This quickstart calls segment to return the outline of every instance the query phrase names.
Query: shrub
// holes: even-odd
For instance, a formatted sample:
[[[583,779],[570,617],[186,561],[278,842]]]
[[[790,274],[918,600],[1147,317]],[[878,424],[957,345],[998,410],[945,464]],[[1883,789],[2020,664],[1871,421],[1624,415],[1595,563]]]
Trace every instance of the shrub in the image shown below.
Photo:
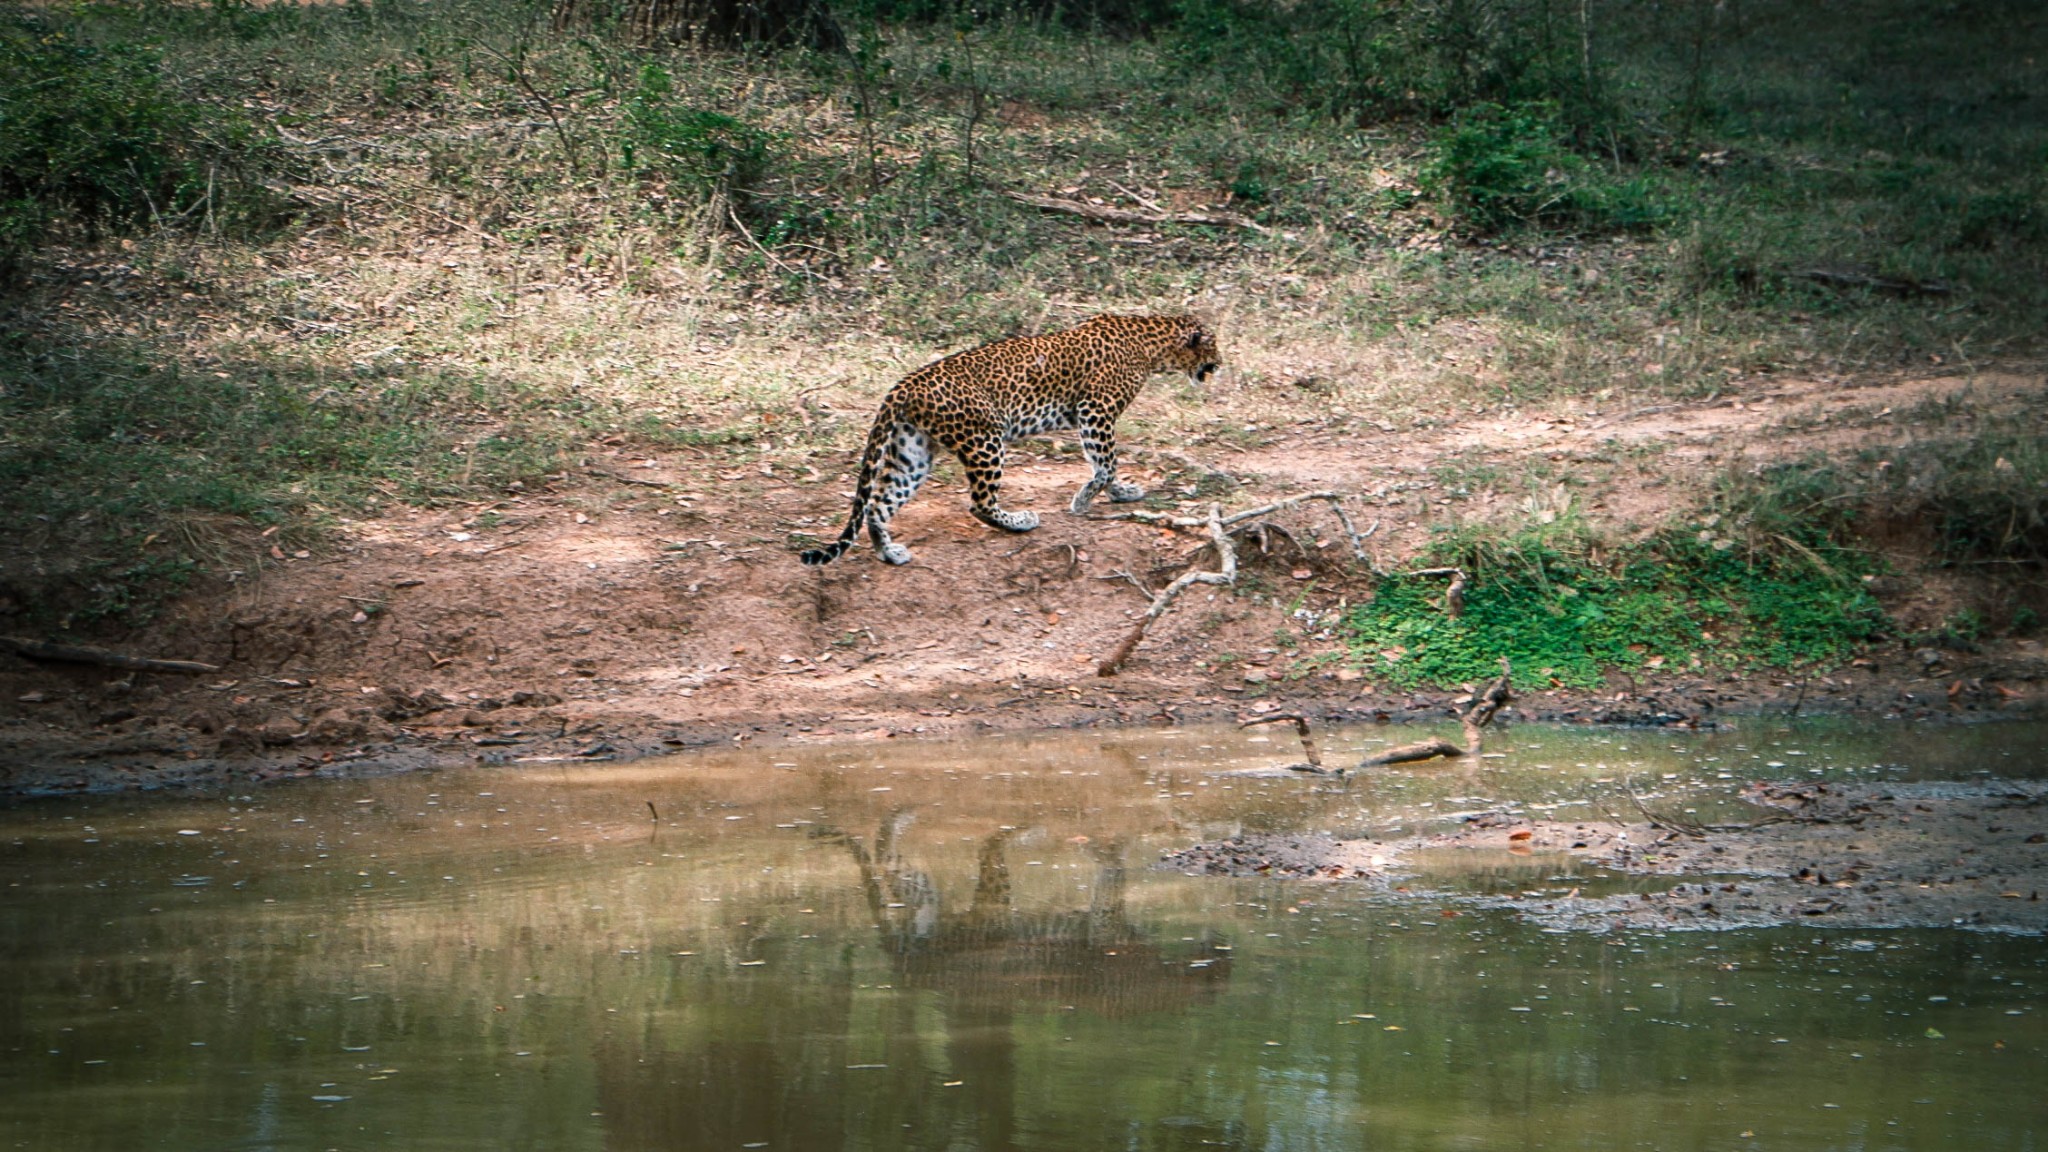
[[[1489,678],[1503,655],[1512,660],[1518,685],[1598,686],[1606,670],[1713,663],[1791,666],[1838,661],[1883,630],[1884,614],[1856,577],[1868,568],[1856,555],[1823,543],[1816,547],[1773,533],[1754,539],[1718,514],[1694,524],[1673,527],[1644,542],[1604,549],[1571,522],[1500,536],[1449,536],[1437,542],[1427,557],[1429,564],[1461,566],[1471,578],[1462,617],[1450,620],[1439,604],[1443,580],[1392,575],[1382,580],[1371,603],[1352,610],[1345,629],[1359,663],[1397,684],[1444,684]]]
[[[1876,467],[1882,460],[1869,460],[1874,475],[1880,477],[1873,500],[1881,514],[1894,521],[1921,521],[1933,528],[1942,557],[1949,563],[2048,564],[2048,439],[2037,433],[1988,431],[1966,438],[1924,441],[1895,450],[1867,453],[1889,461],[1888,467]]]
[[[758,185],[770,164],[772,134],[730,115],[677,101],[669,74],[661,65],[649,63],[642,69],[639,86],[628,106],[622,152],[627,168],[664,178],[673,192],[706,201],[720,195],[735,201],[743,200]]]
[[[1538,102],[1510,105],[1482,103],[1463,110],[1433,140],[1421,174],[1425,189],[1451,206],[1469,224],[1480,231],[1496,231],[1520,225],[1569,224],[1596,231],[1640,229],[1660,223],[1671,214],[1647,176],[1618,181],[1566,146],[1567,134],[1555,103]]]
[[[12,267],[54,226],[71,225],[91,235],[107,229],[206,221],[214,226],[275,216],[283,204],[261,184],[261,175],[277,161],[274,147],[239,113],[183,99],[163,77],[155,57],[145,49],[127,46],[103,47],[80,42],[29,17],[0,24],[0,266]]]

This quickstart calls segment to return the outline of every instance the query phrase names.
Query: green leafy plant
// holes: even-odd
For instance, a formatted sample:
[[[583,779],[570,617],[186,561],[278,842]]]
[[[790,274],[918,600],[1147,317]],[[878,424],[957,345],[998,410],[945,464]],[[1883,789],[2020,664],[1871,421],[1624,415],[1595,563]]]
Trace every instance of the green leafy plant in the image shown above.
[[[1344,626],[1357,663],[1397,684],[1447,684],[1488,678],[1503,655],[1513,662],[1517,684],[1597,686],[1606,670],[1716,663],[1794,666],[1838,661],[1881,632],[1884,614],[1858,578],[1869,566],[1857,556],[1823,541],[1817,547],[1771,533],[1750,542],[1723,517],[1712,514],[1690,526],[1674,526],[1643,542],[1606,548],[1569,520],[1497,537],[1471,532],[1444,536],[1429,550],[1428,566],[1460,566],[1471,579],[1460,618],[1452,619],[1442,606],[1443,579],[1394,575],[1382,580],[1371,603],[1352,610]]]
[[[769,166],[774,136],[736,117],[718,111],[697,107],[678,101],[669,72],[656,63],[643,66],[638,87],[626,110],[626,127],[621,147],[627,168],[663,177],[671,189],[705,200],[721,195],[730,200],[743,200],[757,187]]]
[[[1647,176],[1616,180],[1566,146],[1567,134],[1556,103],[1535,102],[1509,105],[1482,103],[1465,109],[1435,137],[1421,174],[1424,188],[1450,205],[1471,225],[1485,232],[1519,225],[1564,224],[1604,231],[1644,228],[1664,221],[1671,214]]]

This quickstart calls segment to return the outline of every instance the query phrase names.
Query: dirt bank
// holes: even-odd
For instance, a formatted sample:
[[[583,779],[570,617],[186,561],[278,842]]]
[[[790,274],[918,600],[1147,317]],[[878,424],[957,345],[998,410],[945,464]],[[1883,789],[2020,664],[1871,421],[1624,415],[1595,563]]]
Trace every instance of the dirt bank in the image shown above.
[[[1566,859],[1619,873],[1677,879],[1668,890],[1592,896],[1579,887],[1457,899],[1513,908],[1546,925],[1585,930],[1733,928],[1798,922],[1839,928],[1964,927],[2039,934],[2048,928],[2048,786],[2035,780],[1953,783],[1753,785],[1745,794],[1759,809],[1752,825],[1703,827],[1660,816],[1653,822],[1531,820],[1507,811],[1473,816],[1452,832],[1385,842],[1315,838],[1252,838],[1194,847],[1166,858],[1165,866],[1196,874],[1267,875],[1377,884],[1441,902],[1418,858],[1429,852],[1471,853],[1471,860],[1511,857]]]
[[[1084,472],[1069,445],[1020,445],[1009,476],[1010,503],[1047,511],[1042,529],[1002,537],[970,518],[957,472],[948,463],[897,521],[915,562],[892,570],[863,549],[821,570],[795,564],[799,539],[833,534],[844,515],[851,452],[592,445],[581,469],[487,503],[430,509],[393,506],[376,519],[344,522],[325,552],[288,553],[256,538],[246,568],[195,588],[145,628],[103,641],[128,653],[211,662],[219,673],[188,677],[0,657],[0,794],[28,794],[397,769],[429,763],[617,758],[714,743],[823,740],[1228,718],[1258,699],[1300,706],[1332,720],[1441,720],[1457,693],[1393,690],[1346,667],[1335,615],[1371,587],[1329,511],[1309,504],[1276,516],[1301,547],[1277,533],[1248,552],[1236,592],[1192,592],[1159,624],[1119,676],[1094,671],[1156,591],[1199,556],[1189,539],[1141,525],[1057,513]],[[1319,488],[1348,492],[1372,565],[1397,571],[1445,520],[1515,516],[1514,491],[1450,486],[1440,468],[1448,460],[1542,460],[1578,470],[1586,512],[1622,533],[1656,520],[1713,469],[1900,435],[1885,414],[1968,395],[1972,404],[2032,411],[2048,388],[2032,374],[1973,378],[1759,381],[1737,396],[1637,411],[1490,412],[1397,436],[1359,437],[1347,422],[1309,415],[1186,454],[1135,444],[1131,472],[1192,511],[1224,476],[1229,508]],[[1730,710],[1846,710],[1923,718],[2026,708],[2040,699],[2048,665],[2037,641],[1918,641],[1888,647],[1837,671],[1763,678],[1711,670],[1618,675],[1599,690],[1531,693],[1517,704],[1521,719],[1701,725]],[[1959,610],[2011,591],[1996,571],[1927,568],[1907,555],[1878,590],[1902,631],[1934,629]],[[0,569],[23,574],[52,562],[30,536],[0,546]],[[1215,397],[1223,412],[1270,411],[1274,399],[1247,383]],[[27,606],[0,602],[0,625],[19,632]]]

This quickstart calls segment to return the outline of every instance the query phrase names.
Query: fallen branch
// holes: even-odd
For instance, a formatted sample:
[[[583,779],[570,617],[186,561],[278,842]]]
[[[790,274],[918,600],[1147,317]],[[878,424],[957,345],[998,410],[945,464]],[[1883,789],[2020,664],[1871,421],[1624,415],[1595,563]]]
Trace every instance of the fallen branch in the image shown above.
[[[1239,725],[1240,729],[1265,724],[1292,721],[1303,749],[1306,763],[1285,765],[1288,770],[1327,774],[1313,738],[1309,722],[1305,716],[1291,713],[1265,716],[1245,721]],[[1344,774],[1339,770],[1338,775]]]
[[[1818,268],[1790,270],[1789,275],[1835,288],[1867,288],[1872,290],[1901,296],[1922,295],[1946,296],[1952,293],[1954,287],[1945,281],[1889,278],[1853,271]]]
[[[77,663],[135,671],[155,671],[188,674],[219,673],[220,666],[201,662],[137,657],[96,648],[61,644],[13,637],[0,637],[0,644],[26,658],[51,662]]]
[[[1180,224],[1246,228],[1264,234],[1269,230],[1244,215],[1228,212],[1143,212],[1054,197],[1009,191],[1005,194],[1018,202],[1045,210],[1073,215],[1101,222],[1149,225]]]
[[[1501,675],[1486,690],[1475,697],[1460,718],[1467,744],[1462,747],[1441,739],[1422,741],[1391,748],[1362,760],[1359,767],[1363,768],[1420,761],[1440,757],[1459,758],[1480,756],[1483,746],[1482,730],[1489,725],[1498,711],[1513,699],[1510,683],[1512,666],[1504,656],[1501,660]]]
[[[1221,519],[1221,524],[1226,528],[1251,519],[1278,511],[1312,500],[1328,501],[1334,507],[1345,498],[1343,493],[1332,491],[1317,491],[1292,496],[1260,506],[1233,513]],[[1207,518],[1180,516],[1143,510],[1124,511],[1094,514],[1089,518],[1101,520],[1125,520],[1151,524],[1176,530],[1206,529],[1209,523]]]
[[[1097,675],[1104,677],[1113,676],[1130,657],[1153,622],[1166,612],[1180,595],[1195,584],[1228,585],[1235,583],[1238,557],[1225,529],[1219,505],[1212,504],[1206,523],[1211,540],[1219,555],[1219,570],[1212,572],[1192,570],[1183,574],[1160,592],[1132,630],[1098,666]]]

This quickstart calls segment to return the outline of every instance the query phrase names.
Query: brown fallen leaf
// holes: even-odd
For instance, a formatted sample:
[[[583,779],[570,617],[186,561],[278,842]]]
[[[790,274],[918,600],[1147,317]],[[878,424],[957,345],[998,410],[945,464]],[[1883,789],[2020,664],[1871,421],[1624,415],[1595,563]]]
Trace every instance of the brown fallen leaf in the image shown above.
[[[1533,832],[1525,829],[1512,832],[1509,836],[1510,841],[1527,841],[1533,839]]]

